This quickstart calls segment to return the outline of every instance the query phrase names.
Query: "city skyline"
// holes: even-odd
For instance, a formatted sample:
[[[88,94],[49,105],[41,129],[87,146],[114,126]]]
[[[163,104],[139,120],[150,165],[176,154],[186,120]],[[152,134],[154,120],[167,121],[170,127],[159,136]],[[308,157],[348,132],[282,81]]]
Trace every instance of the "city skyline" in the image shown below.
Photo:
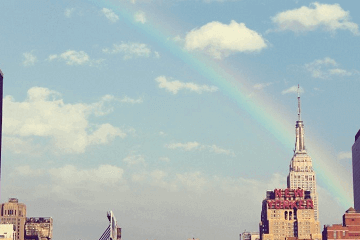
[[[335,223],[347,208],[353,206],[351,164],[351,149],[359,124],[358,98],[359,80],[358,48],[360,15],[356,12],[360,4],[352,1],[293,1],[201,0],[175,0],[59,1],[53,4],[42,0],[35,3],[23,2],[1,2],[0,7],[4,10],[0,18],[0,68],[4,74],[1,202],[13,196],[27,205],[31,216],[51,216],[54,220],[53,239],[89,239],[98,237],[107,225],[103,215],[111,209],[115,214],[124,239],[188,239],[237,238],[243,230],[257,231],[265,190],[286,187],[289,165],[295,149],[295,125],[297,118],[297,89],[300,84],[302,118],[305,128],[305,144],[316,174],[320,221],[322,225]]]

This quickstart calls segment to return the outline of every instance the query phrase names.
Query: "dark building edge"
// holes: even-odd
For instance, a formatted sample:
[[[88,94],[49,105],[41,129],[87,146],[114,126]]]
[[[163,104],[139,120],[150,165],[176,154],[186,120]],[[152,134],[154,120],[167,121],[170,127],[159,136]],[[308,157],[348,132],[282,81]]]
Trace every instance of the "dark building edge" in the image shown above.
[[[2,129],[3,107],[3,74],[0,68],[0,102],[1,100],[0,107],[0,115],[1,113],[0,120],[0,198],[1,196],[1,168],[2,164],[1,160],[2,156]]]

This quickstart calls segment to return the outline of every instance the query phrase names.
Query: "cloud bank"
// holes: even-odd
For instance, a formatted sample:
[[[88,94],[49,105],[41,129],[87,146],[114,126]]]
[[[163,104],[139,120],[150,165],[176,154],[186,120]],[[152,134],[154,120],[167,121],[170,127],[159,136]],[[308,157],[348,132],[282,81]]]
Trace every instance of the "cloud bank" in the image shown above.
[[[196,50],[200,50],[205,52],[217,59],[221,59],[228,56],[233,53],[240,52],[257,52],[267,47],[265,40],[259,33],[246,27],[244,23],[237,23],[236,21],[232,20],[229,25],[214,21],[207,24],[198,29],[194,29],[188,33],[185,38],[185,48],[190,51]]]
[[[58,153],[83,153],[89,145],[100,145],[107,144],[117,138],[124,138],[126,135],[122,130],[108,123],[98,124],[88,122],[91,115],[100,116],[110,113],[113,109],[105,107],[105,103],[112,101],[113,97],[105,96],[98,102],[91,104],[78,103],[74,104],[66,103],[60,97],[60,93],[46,88],[34,87],[28,90],[27,99],[22,102],[18,102],[11,96],[4,97],[4,115],[3,122],[4,146],[11,150],[17,149],[18,153],[34,148],[32,147],[37,137],[48,139],[45,149]]]
[[[310,7],[302,6],[301,8],[285,11],[277,14],[276,16],[272,17],[272,21],[276,26],[276,31],[283,31],[304,32],[313,31],[319,29],[330,32],[334,33],[338,30],[347,30],[351,32],[355,35],[359,35],[358,26],[356,23],[350,21],[350,12],[342,9],[339,4],[323,4],[317,2],[310,4]]]

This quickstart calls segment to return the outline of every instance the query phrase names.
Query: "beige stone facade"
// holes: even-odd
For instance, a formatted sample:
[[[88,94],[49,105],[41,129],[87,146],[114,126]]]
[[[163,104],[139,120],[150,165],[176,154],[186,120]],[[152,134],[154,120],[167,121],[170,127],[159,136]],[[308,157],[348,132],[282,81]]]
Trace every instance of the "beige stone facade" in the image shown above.
[[[15,240],[16,238],[16,233],[14,229],[14,225],[12,224],[0,224],[0,239],[3,240]]]
[[[47,240],[52,239],[53,223],[53,219],[51,218],[27,218],[25,226],[25,239],[30,240],[30,239],[35,240]]]
[[[267,197],[263,202],[263,206],[261,215],[260,230],[260,236],[262,240],[284,240],[291,237],[299,239],[312,239],[321,240],[320,227],[319,221],[316,221],[314,217],[314,205],[309,191],[304,191],[301,189],[294,190],[288,189],[283,190],[275,189],[277,190],[267,192]],[[277,195],[276,191],[281,191],[281,193]],[[298,190],[298,194],[294,192]]]
[[[13,224],[15,228],[16,236],[15,240],[24,240],[24,233],[26,218],[26,205],[18,202],[18,199],[14,198],[10,198],[8,202],[6,203],[1,204],[1,210],[0,223],[3,224]]]
[[[291,160],[289,168],[289,173],[287,181],[287,187],[293,189],[301,188],[306,191],[310,191],[312,200],[314,201],[314,214],[315,220],[319,220],[318,201],[318,197],[316,189],[316,182],[315,173],[313,169],[311,157],[307,153],[305,146],[305,138],[304,125],[299,116],[298,121],[296,121],[295,130],[296,128],[296,137],[294,154]],[[300,109],[298,113],[300,114]]]

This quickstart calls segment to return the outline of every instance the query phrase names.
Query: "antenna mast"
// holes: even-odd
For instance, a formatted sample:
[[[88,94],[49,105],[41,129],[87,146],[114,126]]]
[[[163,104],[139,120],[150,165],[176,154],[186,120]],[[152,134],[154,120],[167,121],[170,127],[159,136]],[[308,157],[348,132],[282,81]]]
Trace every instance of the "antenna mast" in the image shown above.
[[[298,85],[298,90],[297,88],[298,98],[298,121],[301,121],[301,109],[300,100],[300,96],[299,83]]]

